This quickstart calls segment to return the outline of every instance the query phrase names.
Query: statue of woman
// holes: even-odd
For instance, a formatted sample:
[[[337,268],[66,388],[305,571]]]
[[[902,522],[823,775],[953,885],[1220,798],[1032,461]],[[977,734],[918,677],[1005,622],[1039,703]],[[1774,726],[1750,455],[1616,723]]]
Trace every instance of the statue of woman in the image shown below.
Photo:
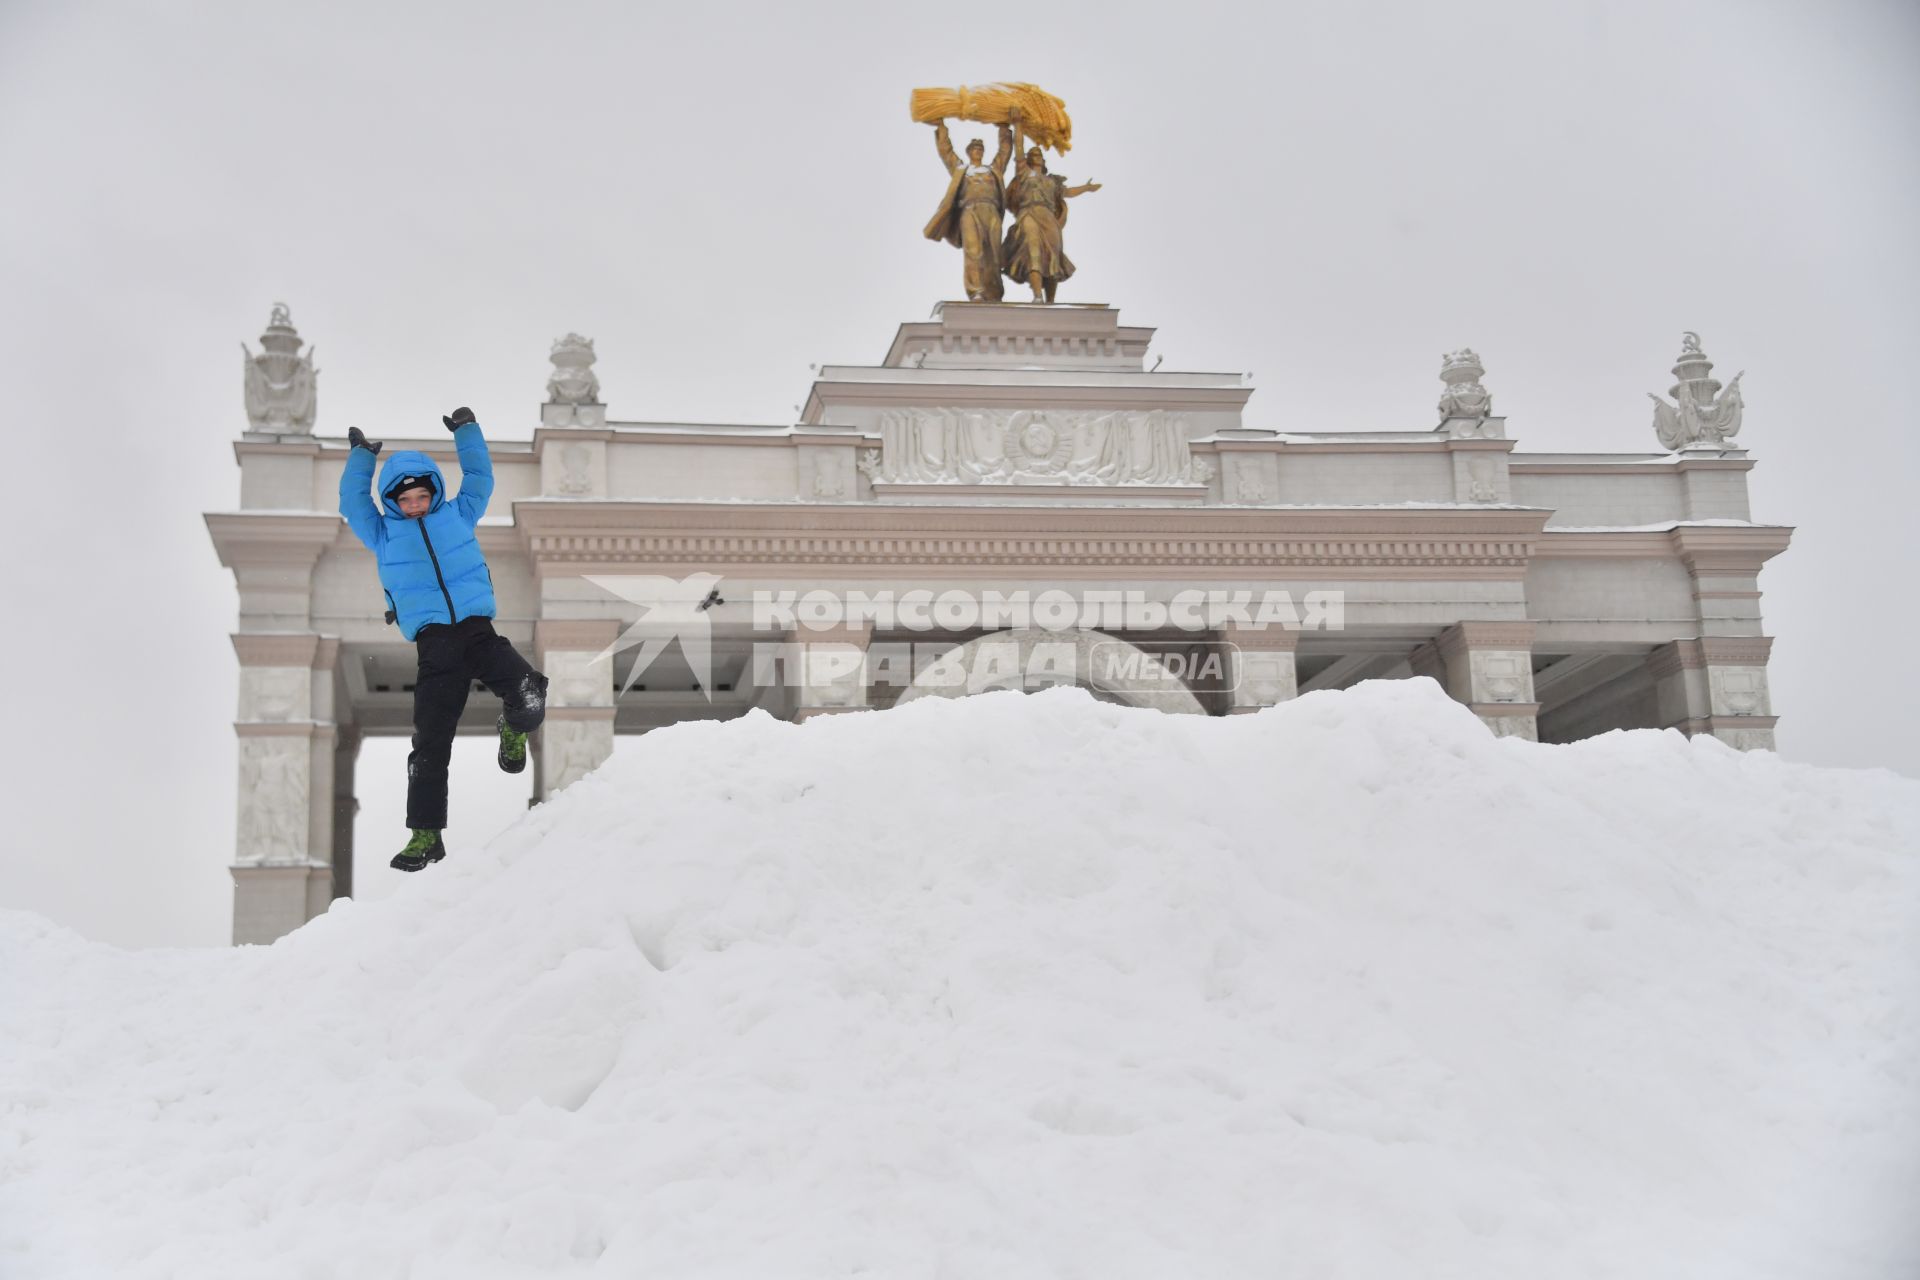
[[[1067,217],[1067,199],[1102,188],[1093,180],[1076,187],[1068,187],[1064,178],[1049,173],[1041,147],[1029,148],[1023,166],[1008,188],[1006,197],[1015,219],[1006,236],[1003,252],[1007,277],[1030,284],[1034,302],[1054,302],[1057,284],[1071,276],[1075,269],[1063,250],[1063,227]]]

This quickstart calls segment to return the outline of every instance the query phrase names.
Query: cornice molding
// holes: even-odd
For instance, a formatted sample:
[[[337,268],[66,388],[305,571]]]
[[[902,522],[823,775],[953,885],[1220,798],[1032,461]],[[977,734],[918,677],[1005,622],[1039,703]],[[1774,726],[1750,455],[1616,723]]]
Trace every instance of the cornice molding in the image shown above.
[[[1676,721],[1664,727],[1678,729],[1689,737],[1717,736],[1719,731],[1760,730],[1773,730],[1777,728],[1779,716],[1716,716],[1694,717]]]
[[[1765,666],[1769,659],[1774,637],[1702,637],[1676,640],[1656,648],[1647,658],[1647,670],[1657,678],[1692,669],[1701,669],[1711,666]]]
[[[1093,576],[1128,575],[1157,568],[1196,577],[1245,577],[1250,572],[1336,577],[1512,578],[1521,576],[1548,513],[1542,510],[1435,508],[1416,511],[1199,507],[1007,507],[778,504],[773,505],[523,501],[515,506],[516,525],[540,573],[713,570],[858,574],[907,570],[975,571],[986,568],[1070,569]]]
[[[988,503],[1015,497],[1038,497],[1066,501],[1095,499],[1136,500],[1144,499],[1204,501],[1209,491],[1208,484],[1140,484],[1134,485],[917,482],[875,482],[870,486],[877,500],[921,497],[940,498],[972,498]]]
[[[1253,391],[1247,386],[1176,386],[1082,382],[1017,384],[953,381],[818,381],[814,383],[801,415],[802,425],[818,425],[829,407],[889,408],[1000,407],[1023,409],[1057,409],[1080,408],[1095,410],[1158,409],[1170,412],[1231,412],[1243,409]]]
[[[302,667],[314,669],[331,669],[337,657],[340,643],[338,637],[309,633],[236,633],[230,637],[240,665],[251,667]]]
[[[1679,555],[1693,575],[1724,573],[1746,574],[1757,573],[1767,560],[1787,549],[1794,529],[1788,526],[1695,526],[1678,526],[1667,534],[1674,553]]]
[[[339,727],[336,723],[305,720],[263,722],[234,722],[233,727],[238,738],[301,738],[332,743],[338,738]]]
[[[222,565],[231,569],[243,567],[295,567],[310,569],[346,526],[339,515],[320,513],[255,512],[205,513],[204,518]]]
[[[614,706],[559,706],[549,705],[545,711],[545,718],[550,721],[557,720],[583,721],[612,723],[616,720],[618,708]]]
[[[1680,558],[1693,574],[1755,573],[1764,562],[1787,548],[1794,530],[1791,526],[1763,525],[1679,525],[1667,530],[1544,530],[1535,548],[1535,558]]]
[[[1483,650],[1531,650],[1535,638],[1536,623],[1530,620],[1464,620],[1443,630],[1433,642],[1439,652],[1449,656],[1466,651]]]
[[[1297,652],[1301,636],[1300,630],[1290,630],[1282,626],[1263,626],[1245,625],[1229,620],[1220,628],[1222,640],[1244,650],[1279,651]]]
[[[1636,462],[1536,462],[1516,461],[1511,464],[1511,473],[1517,475],[1659,475],[1684,471],[1705,470],[1750,471],[1755,465],[1752,459],[1722,459],[1717,458],[1674,461]]]
[[[237,462],[248,456],[270,455],[279,456],[317,456],[323,452],[323,445],[319,440],[309,437],[278,440],[241,439],[233,441],[233,451]]]
[[[1673,556],[1673,547],[1667,531],[1557,531],[1548,527],[1539,540],[1535,552],[1536,558],[1644,558],[1665,559]]]
[[[549,440],[556,439],[566,442],[591,441],[611,441],[619,434],[607,426],[596,427],[550,426],[543,425],[535,429],[532,439],[532,451],[536,456],[540,455]]]
[[[317,634],[253,634],[239,633],[230,636],[237,658],[243,666],[291,667],[310,668],[317,665],[314,661],[321,637]]]
[[[611,446],[628,446],[645,447],[683,445],[791,448],[796,442],[794,436],[786,433],[754,434],[691,430],[660,432],[637,430],[542,428],[536,435],[536,453],[554,442],[571,442],[577,440],[604,440]],[[870,440],[857,433],[833,437],[831,443],[878,443],[877,435]],[[814,439],[810,431],[806,442],[829,442]]]
[[[535,651],[542,656],[554,651],[589,651],[597,653],[609,648],[619,636],[621,624],[614,619],[554,619],[542,618],[535,621]]]

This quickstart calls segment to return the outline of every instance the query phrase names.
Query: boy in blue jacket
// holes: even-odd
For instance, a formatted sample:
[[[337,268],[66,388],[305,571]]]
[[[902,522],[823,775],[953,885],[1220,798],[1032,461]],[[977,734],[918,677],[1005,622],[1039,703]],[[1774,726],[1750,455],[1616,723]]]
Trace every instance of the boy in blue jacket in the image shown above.
[[[442,420],[454,438],[462,473],[461,491],[450,500],[438,465],[425,453],[405,449],[387,458],[379,477],[380,507],[369,494],[380,442],[369,442],[356,426],[349,431],[350,451],[339,489],[340,511],[353,531],[376,556],[391,621],[418,647],[418,672],[414,688],[414,732],[408,764],[408,843],[389,865],[414,872],[446,856],[441,834],[446,825],[448,767],[453,739],[473,680],[479,680],[504,702],[497,764],[509,774],[525,770],[528,736],[543,720],[547,682],[491,625],[496,608],[490,575],[475,532],[495,485],[488,450],[472,411],[464,406]]]

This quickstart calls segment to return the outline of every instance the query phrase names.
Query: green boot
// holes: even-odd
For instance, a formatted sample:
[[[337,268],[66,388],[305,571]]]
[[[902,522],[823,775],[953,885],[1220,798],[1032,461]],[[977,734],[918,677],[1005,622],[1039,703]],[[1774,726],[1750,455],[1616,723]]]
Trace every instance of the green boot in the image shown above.
[[[522,773],[526,767],[528,734],[515,731],[508,724],[503,714],[499,719],[497,727],[500,740],[497,762],[502,771],[512,774]]]
[[[390,861],[390,867],[407,872],[415,872],[434,862],[442,861],[446,852],[438,829],[411,829],[411,837],[404,849]]]

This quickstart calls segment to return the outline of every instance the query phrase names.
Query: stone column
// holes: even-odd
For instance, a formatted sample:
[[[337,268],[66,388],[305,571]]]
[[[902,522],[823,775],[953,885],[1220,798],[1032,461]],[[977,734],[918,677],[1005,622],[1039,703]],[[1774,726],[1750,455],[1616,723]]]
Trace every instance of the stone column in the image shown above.
[[[241,665],[237,722],[239,796],[233,873],[235,884],[234,943],[269,943],[324,911],[335,893],[336,807],[335,765],[339,727],[335,719],[338,639],[318,634],[237,634],[231,637]]]
[[[536,663],[549,680],[545,720],[535,743],[535,797],[542,801],[596,769],[610,757],[613,748],[616,708],[612,658],[605,655],[620,632],[620,623],[610,619],[573,620],[540,619],[535,624]]]
[[[332,870],[332,893],[334,897],[352,897],[353,889],[355,821],[360,808],[355,789],[357,759],[362,739],[359,729],[342,723],[336,730],[332,774],[333,813],[331,862]],[[346,705],[344,698],[339,705],[344,709]]]
[[[1776,526],[1707,526],[1680,526],[1668,534],[1676,553],[1691,577],[1702,636],[1757,638],[1764,632],[1758,576],[1767,561],[1787,548],[1792,530]],[[1739,472],[1709,471],[1705,475],[1733,475],[1739,478]]]
[[[1656,648],[1648,660],[1648,669],[1653,678],[1659,727],[1677,728],[1689,736],[1708,734],[1738,749],[1774,749],[1777,718],[1772,714],[1766,671],[1772,637],[1704,637],[1674,641]]]
[[[871,638],[871,626],[863,622],[842,625],[829,629],[797,631],[790,639],[801,646],[799,658],[803,665],[793,721],[799,723],[815,716],[868,709],[869,704],[868,649]]]
[[[1409,660],[1415,674],[1435,678],[1452,698],[1467,704],[1496,735],[1538,741],[1537,720],[1539,708],[1533,689],[1531,648],[1535,624],[1530,621],[1462,621],[1415,649]]]
[[[1253,628],[1229,621],[1222,629],[1222,639],[1228,646],[1229,714],[1247,713],[1294,698],[1297,693],[1296,656],[1300,632],[1277,626]]]

